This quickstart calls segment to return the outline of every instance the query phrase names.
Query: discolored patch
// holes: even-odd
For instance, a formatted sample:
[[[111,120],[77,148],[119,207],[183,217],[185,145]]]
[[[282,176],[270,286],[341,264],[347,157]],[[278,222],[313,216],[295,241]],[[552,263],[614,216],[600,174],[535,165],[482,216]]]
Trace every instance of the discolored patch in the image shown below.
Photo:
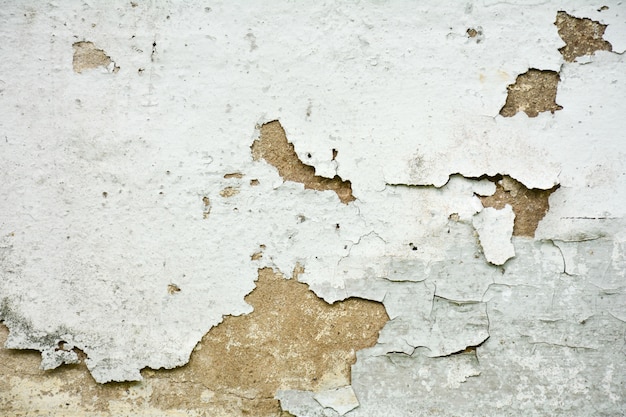
[[[259,270],[258,286],[246,299],[254,308],[254,312],[246,316],[225,318],[223,323],[211,330],[200,342],[188,365],[179,369],[161,372],[147,371],[146,375],[168,380],[168,385],[164,389],[154,388],[153,400],[161,408],[175,408],[192,406],[207,407],[198,396],[174,393],[167,388],[172,384],[182,384],[186,381],[193,381],[214,393],[212,400],[217,403],[232,402],[235,396],[243,414],[258,415],[277,415],[280,403],[272,398],[279,389],[319,390],[342,386],[350,383],[350,365],[355,362],[355,351],[375,344],[380,330],[389,319],[381,303],[359,299],[350,299],[330,305],[320,299],[303,284],[293,279],[289,280],[268,268]]]
[[[222,323],[208,332],[198,344],[186,366],[171,370],[143,370],[144,382],[97,384],[90,376],[84,364],[61,367],[53,371],[37,371],[40,353],[0,349],[0,391],[7,394],[0,396],[0,415],[12,415],[19,411],[24,416],[49,415],[60,416],[68,410],[86,416],[103,412],[138,415],[178,415],[184,409],[185,415],[276,416],[288,417],[273,396],[280,389],[322,390],[350,384],[350,366],[355,362],[357,350],[374,345],[383,326],[389,319],[381,303],[359,299],[350,299],[330,305],[320,299],[302,283],[267,268],[259,270],[257,288],[245,298],[255,308],[251,314],[237,317],[227,316]],[[1,325],[0,344],[6,339],[6,328]],[[294,271],[294,278],[304,270],[299,265]],[[12,379],[14,374],[25,378]],[[30,384],[25,392],[24,383]]]
[[[236,195],[239,194],[240,190],[238,187],[234,187],[228,186],[230,187],[226,187],[220,191],[220,195],[225,198],[228,198]]]
[[[241,179],[243,176],[243,174],[238,172],[233,172],[235,173],[228,173],[224,175],[224,178],[227,179],[234,178]]]
[[[311,189],[320,191],[329,190],[335,191],[340,200],[345,204],[355,200],[352,194],[351,182],[342,180],[338,175],[332,178],[328,178],[315,175],[315,168],[305,164],[299,159],[294,147],[288,140],[284,130],[278,121],[272,121],[260,126],[260,138],[254,141],[251,147],[252,155],[254,160],[263,159],[276,168],[284,180],[302,183],[306,189]]]
[[[82,42],[76,42],[72,45],[74,50],[73,61],[73,68],[76,73],[81,73],[85,70],[103,67],[116,74],[120,69],[103,50],[96,48],[92,42],[80,41]]]
[[[549,208],[549,196],[560,187],[558,185],[548,190],[536,189],[529,189],[516,180],[508,176],[498,176],[493,179],[496,183],[496,192],[491,196],[479,196],[484,207],[492,207],[499,210],[504,208],[507,203],[511,206],[515,215],[513,234],[515,236],[521,236],[534,237],[539,222],[545,215]]]
[[[587,18],[577,18],[568,14],[564,11],[558,11],[555,23],[557,27],[559,35],[567,45],[559,49],[565,60],[572,63],[578,57],[586,55],[592,55],[599,50],[612,51],[612,46],[609,42],[604,40],[603,36],[607,26]]]
[[[552,113],[563,108],[556,103],[557,86],[560,79],[559,74],[554,71],[546,70],[530,69],[525,73],[518,75],[515,83],[507,87],[508,94],[505,104],[500,111],[500,115],[507,117],[511,117],[520,111],[524,111],[528,117],[535,117],[541,112],[549,111]]]

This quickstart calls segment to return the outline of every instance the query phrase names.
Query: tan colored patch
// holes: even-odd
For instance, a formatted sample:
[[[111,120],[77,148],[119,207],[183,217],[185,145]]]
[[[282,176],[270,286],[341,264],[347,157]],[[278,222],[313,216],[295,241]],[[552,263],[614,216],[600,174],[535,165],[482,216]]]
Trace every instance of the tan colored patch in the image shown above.
[[[211,210],[211,204],[210,199],[206,196],[205,195],[202,199],[204,205],[203,218],[203,219],[207,219],[209,217]]]
[[[237,195],[238,193],[239,195],[240,189],[236,187],[232,187],[228,186],[230,187],[225,187],[224,189],[220,191],[220,195],[225,198],[228,198]]]
[[[168,288],[168,293],[172,295],[177,293],[181,291],[181,289],[175,284],[168,284],[167,290]]]
[[[549,111],[552,113],[563,108],[556,103],[557,86],[560,79],[559,75],[556,71],[530,69],[525,73],[518,75],[515,83],[507,87],[508,93],[505,105],[501,108],[500,115],[507,117],[511,117],[522,110],[530,117],[535,117],[541,112]]]
[[[208,416],[218,415],[241,416],[288,416],[273,397],[278,389],[296,389],[319,390],[350,384],[350,365],[355,362],[355,351],[375,344],[380,330],[389,319],[381,303],[359,299],[350,299],[330,305],[321,300],[303,284],[266,268],[259,270],[257,288],[245,298],[255,308],[251,314],[238,317],[225,317],[224,321],[205,335],[194,351],[187,366],[172,370],[143,370],[144,381],[140,383],[121,383],[97,384],[88,373],[84,364],[65,366],[53,371],[38,371],[39,352],[0,349],[0,415],[49,416],[90,416],[105,412],[115,415],[169,415]],[[0,344],[6,340],[6,327],[0,326]],[[298,265],[293,275],[301,273],[304,269]],[[12,379],[13,374],[23,378]]]
[[[604,40],[603,36],[607,26],[587,18],[577,18],[568,14],[564,11],[558,11],[555,23],[557,27],[559,35],[567,45],[559,49],[565,60],[572,63],[578,57],[586,55],[592,55],[599,50],[612,51],[612,46],[609,42]]]
[[[202,389],[212,391],[211,403],[232,403],[233,397],[237,398],[241,413],[253,415],[279,415],[279,404],[273,397],[278,389],[296,389],[319,390],[350,384],[350,365],[355,362],[355,351],[375,344],[380,330],[389,319],[381,303],[357,299],[350,299],[330,305],[321,300],[304,284],[288,279],[268,268],[259,270],[257,288],[246,299],[254,308],[254,312],[246,316],[225,318],[223,323],[210,331],[202,340],[187,366],[175,370],[160,372],[148,371],[154,378],[165,379],[169,382],[162,390],[156,387],[152,398],[159,403],[159,408],[196,407],[207,407],[199,393],[172,392],[168,386],[193,381]]]
[[[237,178],[239,179],[243,177],[243,174],[238,172],[234,172],[236,173],[228,173],[224,175],[224,178],[227,179],[233,178]]]
[[[275,167],[284,180],[302,183],[306,189],[311,189],[320,191],[329,190],[335,191],[341,201],[345,204],[355,200],[352,191],[350,181],[344,181],[337,175],[332,179],[315,175],[315,168],[305,164],[299,159],[294,147],[288,140],[284,130],[278,121],[273,121],[260,126],[260,138],[255,140],[251,147],[253,158],[255,160],[263,159]]]
[[[521,236],[534,237],[536,229],[540,220],[543,219],[549,208],[549,196],[560,187],[558,185],[548,190],[534,189],[529,189],[516,180],[508,176],[504,176],[496,180],[496,192],[491,196],[479,196],[484,207],[492,207],[499,210],[503,208],[507,204],[511,205],[515,215],[513,236]]]
[[[51,416],[67,416],[88,415],[86,411],[109,411],[109,401],[123,401],[130,389],[139,383],[112,383],[104,385],[97,384],[88,372],[84,363],[73,365],[66,365],[54,370],[44,371],[39,369],[41,358],[39,351],[25,350],[16,350],[0,348],[0,415],[4,416],[15,415],[33,417],[42,415]],[[4,346],[8,335],[8,330],[4,325],[0,325],[0,346]],[[135,399],[127,399],[128,409],[135,409],[142,402]],[[84,354],[78,351],[80,359],[84,362]]]
[[[116,73],[120,69],[103,50],[97,49],[92,42],[80,41],[82,42],[76,42],[72,45],[74,50],[73,61],[73,68],[76,73],[82,73],[84,70],[102,67],[108,68],[112,62],[113,64],[112,72]]]

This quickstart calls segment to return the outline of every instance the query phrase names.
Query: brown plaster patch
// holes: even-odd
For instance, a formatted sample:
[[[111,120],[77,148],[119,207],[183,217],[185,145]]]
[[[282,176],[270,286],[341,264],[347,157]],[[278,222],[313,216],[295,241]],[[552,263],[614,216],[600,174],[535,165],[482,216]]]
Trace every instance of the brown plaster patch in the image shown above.
[[[233,172],[235,173],[228,173],[224,175],[224,178],[227,179],[234,178],[241,179],[243,176],[243,174],[238,172]]]
[[[236,187],[232,187],[228,186],[230,187],[226,187],[220,191],[220,195],[225,198],[228,198],[236,195],[239,194],[240,190],[240,189]]]
[[[82,42],[76,42],[72,45],[74,50],[73,61],[73,68],[76,73],[81,73],[85,70],[101,67],[109,68],[110,64],[113,64],[112,72],[115,73],[119,71],[120,67],[116,65],[111,59],[103,50],[96,48],[92,42],[80,41]]]
[[[536,229],[540,220],[543,219],[549,208],[549,196],[560,187],[558,185],[548,190],[536,189],[529,189],[516,180],[508,176],[498,176],[493,179],[496,184],[496,192],[491,196],[479,196],[484,207],[492,207],[499,210],[504,208],[506,204],[510,204],[515,215],[513,236],[521,236],[534,237]]]
[[[558,11],[555,23],[557,27],[559,35],[567,45],[559,49],[565,60],[572,63],[578,57],[586,55],[592,55],[599,50],[612,51],[612,45],[607,41],[602,38],[607,27],[608,26],[587,18],[577,18],[568,14],[564,11]]]
[[[203,205],[204,203],[203,219],[207,219],[209,217],[211,210],[211,204],[210,199],[206,196],[205,195],[202,199]]]
[[[541,112],[549,111],[552,113],[563,108],[556,103],[557,86],[560,79],[559,74],[554,71],[546,70],[530,69],[525,73],[518,75],[515,83],[508,86],[507,89],[508,93],[505,105],[501,108],[500,115],[507,117],[511,117],[520,111],[524,111],[528,117],[535,117]]]
[[[246,299],[254,308],[254,312],[245,316],[225,318],[223,323],[211,330],[200,342],[188,365],[178,369],[163,372],[145,371],[156,378],[167,379],[168,385],[194,381],[201,387],[214,393],[213,400],[217,403],[232,402],[235,397],[241,412],[253,415],[279,415],[279,401],[272,399],[278,389],[318,390],[342,386],[350,383],[350,365],[355,363],[355,351],[375,344],[380,330],[389,319],[381,303],[359,299],[350,299],[330,305],[320,299],[303,284],[293,279],[288,280],[270,268],[260,269],[257,287]],[[161,408],[179,408],[183,404],[187,406],[208,407],[200,399],[200,395],[190,395],[156,387],[153,398]],[[293,275],[302,272],[299,266]]]
[[[0,349],[0,415],[37,416],[41,414],[56,416],[85,414],[118,413],[120,403],[128,407],[134,415],[179,415],[182,409],[187,415],[272,416],[288,417],[274,397],[278,389],[320,390],[350,384],[350,365],[355,362],[356,351],[375,344],[380,330],[389,319],[381,303],[360,299],[350,299],[330,305],[321,300],[302,283],[266,268],[260,270],[256,289],[245,298],[255,308],[251,314],[237,317],[227,316],[223,322],[209,331],[198,344],[186,366],[171,370],[143,370],[144,382],[98,384],[91,378],[84,364],[64,366],[52,371],[38,371],[39,352]],[[46,400],[63,403],[61,409],[42,406]],[[0,343],[4,343],[8,332],[4,326],[0,326]],[[26,380],[29,385],[27,396],[17,396]],[[294,271],[294,277],[303,272],[299,264]]]
[[[284,130],[278,121],[272,121],[260,126],[260,138],[254,141],[251,147],[252,155],[254,160],[262,159],[277,168],[278,172],[284,180],[302,183],[306,189],[311,189],[320,191],[329,190],[335,191],[340,200],[345,204],[355,200],[352,194],[351,182],[342,180],[338,175],[332,178],[328,178],[315,175],[315,168],[305,164],[299,159],[294,147],[288,140]]]

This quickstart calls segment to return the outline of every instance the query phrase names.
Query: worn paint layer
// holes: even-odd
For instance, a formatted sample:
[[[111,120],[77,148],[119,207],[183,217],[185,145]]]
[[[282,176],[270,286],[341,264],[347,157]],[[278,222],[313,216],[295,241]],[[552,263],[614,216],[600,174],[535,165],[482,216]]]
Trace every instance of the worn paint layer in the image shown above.
[[[280,415],[285,409],[295,415],[476,415],[618,415],[626,406],[624,387],[626,177],[623,116],[626,91],[626,5],[619,2],[441,2],[437,4],[369,1],[356,4],[274,2],[270,13],[263,2],[233,0],[228,3],[115,1],[104,9],[74,0],[58,3],[11,2],[0,8],[3,59],[0,63],[0,170],[2,174],[0,234],[0,319],[7,328],[0,397],[4,414],[95,415]],[[291,281],[270,271],[295,271]]]
[[[212,415],[234,415],[250,413],[256,416],[276,416],[282,414],[277,400],[273,398],[276,391],[282,389],[332,390],[350,383],[350,365],[355,363],[355,351],[375,345],[380,330],[388,319],[382,304],[366,300],[351,299],[331,305],[319,299],[303,284],[266,268],[260,270],[256,289],[245,299],[255,308],[251,314],[238,317],[226,317],[221,325],[209,332],[194,349],[190,362],[184,367],[169,371],[143,370],[143,383],[97,384],[88,374],[83,362],[86,356],[80,352],[80,364],[51,371],[36,371],[37,353],[8,350],[0,351],[4,369],[11,369],[16,372],[1,383],[0,411],[8,414],[20,409],[25,417],[39,415],[36,409],[50,410],[59,405],[58,415],[82,415],[91,416],[119,411],[139,416],[156,409],[173,416],[184,411],[188,415],[202,415],[209,408]],[[3,328],[2,341],[7,339]]]

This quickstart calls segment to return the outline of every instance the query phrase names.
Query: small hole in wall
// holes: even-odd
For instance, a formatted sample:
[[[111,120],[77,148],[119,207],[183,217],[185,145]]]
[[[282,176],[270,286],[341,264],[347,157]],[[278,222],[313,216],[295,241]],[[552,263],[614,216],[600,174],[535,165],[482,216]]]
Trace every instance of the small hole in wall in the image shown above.
[[[417,246],[415,246],[412,242],[410,243],[409,244],[409,245],[411,249],[411,250],[416,251],[417,251]]]
[[[335,229],[338,229],[336,230],[340,229],[340,224],[338,223],[336,224],[335,225]]]
[[[250,185],[253,186],[258,186],[260,183],[258,179],[253,179],[251,180],[250,181]]]
[[[66,346],[67,342],[62,340],[61,339],[58,343],[57,348],[56,346],[55,351],[65,351],[67,350],[65,344]]]
[[[107,198],[108,194],[105,190],[103,193],[102,191],[102,196],[105,198]]]
[[[174,294],[179,292],[182,290],[175,284],[169,284],[167,288],[169,294]]]
[[[311,153],[307,153],[307,157],[309,158],[313,158],[312,157]]]
[[[338,154],[338,151],[337,150],[333,148],[332,151],[332,160],[334,161],[336,158]]]

